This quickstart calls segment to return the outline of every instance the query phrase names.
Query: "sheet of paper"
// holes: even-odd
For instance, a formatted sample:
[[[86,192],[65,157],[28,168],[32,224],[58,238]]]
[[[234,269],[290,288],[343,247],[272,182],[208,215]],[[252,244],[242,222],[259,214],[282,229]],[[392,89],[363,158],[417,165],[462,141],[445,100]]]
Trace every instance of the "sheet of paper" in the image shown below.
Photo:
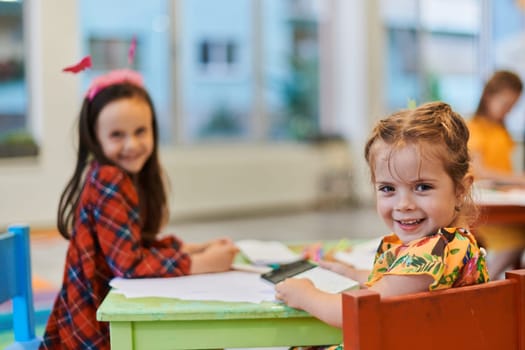
[[[375,254],[381,240],[381,238],[376,238],[353,246],[350,252],[341,251],[334,254],[335,261],[336,260],[353,266],[357,269],[367,270],[371,270],[373,265]]]
[[[167,278],[155,278],[133,279],[114,278],[109,285],[114,288],[116,292],[123,294],[128,298],[155,297],[175,298],[189,300],[223,301],[230,302],[248,302],[259,303],[265,301],[275,301],[275,295],[274,287],[262,281],[259,274],[250,272],[236,271],[227,271],[229,272],[204,274]]]
[[[338,293],[350,289],[359,289],[359,283],[354,280],[336,273],[332,271],[325,269],[321,267],[316,267],[296,275],[292,278],[306,278],[310,279],[317,288],[328,293]]]
[[[272,269],[271,267],[267,266],[256,265],[243,263],[234,263],[231,265],[231,269],[239,271],[251,272],[253,273],[262,274],[271,271]]]
[[[256,265],[284,264],[300,260],[302,257],[288,248],[284,243],[277,241],[249,240],[240,240],[235,243],[245,257],[251,262]]]

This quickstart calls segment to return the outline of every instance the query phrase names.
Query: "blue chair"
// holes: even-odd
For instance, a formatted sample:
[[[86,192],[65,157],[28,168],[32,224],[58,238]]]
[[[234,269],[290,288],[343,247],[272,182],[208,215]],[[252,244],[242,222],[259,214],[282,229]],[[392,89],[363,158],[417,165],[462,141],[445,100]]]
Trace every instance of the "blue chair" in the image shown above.
[[[0,281],[2,281],[0,288],[0,303],[12,300],[13,310],[13,326],[15,342],[7,347],[8,350],[23,349],[37,349],[40,344],[41,340],[35,336],[35,314],[33,302],[33,297],[31,281],[31,271],[29,237],[29,227],[26,225],[10,225],[6,233],[0,233]]]

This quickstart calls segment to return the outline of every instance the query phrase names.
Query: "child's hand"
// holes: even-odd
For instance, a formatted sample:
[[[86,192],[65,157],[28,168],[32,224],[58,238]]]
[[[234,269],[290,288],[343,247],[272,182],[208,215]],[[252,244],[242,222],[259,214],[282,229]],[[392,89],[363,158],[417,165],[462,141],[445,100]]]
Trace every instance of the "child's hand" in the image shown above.
[[[315,294],[319,291],[309,279],[305,278],[289,278],[275,285],[276,299],[280,300],[289,306],[295,308],[304,309],[306,304],[310,302],[315,298]]]
[[[201,253],[211,246],[217,244],[224,244],[226,243],[233,244],[232,240],[228,237],[222,237],[214,239],[205,242],[199,243],[185,243],[182,248],[185,253],[192,254]]]
[[[231,238],[226,236],[225,237],[221,237],[214,239],[208,241],[204,243],[205,245],[205,249],[206,249],[213,245],[220,244],[218,245],[225,244],[234,244]]]
[[[229,270],[234,258],[238,251],[238,248],[231,242],[223,241],[225,242],[217,242],[208,246],[207,248],[200,252],[191,255],[192,259],[190,274],[206,273],[211,272],[220,272]]]
[[[287,304],[288,306],[304,310],[323,321],[335,327],[342,327],[342,311],[341,294],[333,294],[324,292],[317,288],[309,279],[303,278],[289,278],[284,281],[279,283],[275,286],[276,294],[276,298]]]

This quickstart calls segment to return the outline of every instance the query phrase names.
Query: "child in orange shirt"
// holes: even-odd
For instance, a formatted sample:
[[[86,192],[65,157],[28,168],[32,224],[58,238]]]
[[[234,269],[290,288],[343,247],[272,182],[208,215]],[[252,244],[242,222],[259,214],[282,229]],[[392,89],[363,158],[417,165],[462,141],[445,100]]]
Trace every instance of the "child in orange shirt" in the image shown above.
[[[474,174],[477,180],[488,180],[521,186],[525,186],[525,175],[514,173],[511,157],[515,147],[514,142],[504,123],[508,113],[516,103],[523,90],[523,84],[520,78],[515,73],[508,71],[496,71],[485,85],[474,117],[467,123],[470,132],[469,149],[471,153]],[[489,272],[492,279],[499,278],[509,266],[520,259],[525,249],[525,225],[483,225],[476,228],[476,234],[488,250]]]

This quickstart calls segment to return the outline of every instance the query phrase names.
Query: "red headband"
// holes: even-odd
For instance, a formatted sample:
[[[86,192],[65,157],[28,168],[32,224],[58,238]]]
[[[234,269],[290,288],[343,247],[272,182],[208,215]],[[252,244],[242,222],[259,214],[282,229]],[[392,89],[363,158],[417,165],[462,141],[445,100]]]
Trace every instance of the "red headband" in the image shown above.
[[[124,83],[129,83],[139,87],[143,87],[143,79],[141,75],[137,72],[133,70],[127,69],[121,69],[117,70],[114,70],[104,75],[98,77],[93,80],[88,90],[87,91],[86,96],[91,102],[98,92],[99,92],[105,88],[112,85]]]

